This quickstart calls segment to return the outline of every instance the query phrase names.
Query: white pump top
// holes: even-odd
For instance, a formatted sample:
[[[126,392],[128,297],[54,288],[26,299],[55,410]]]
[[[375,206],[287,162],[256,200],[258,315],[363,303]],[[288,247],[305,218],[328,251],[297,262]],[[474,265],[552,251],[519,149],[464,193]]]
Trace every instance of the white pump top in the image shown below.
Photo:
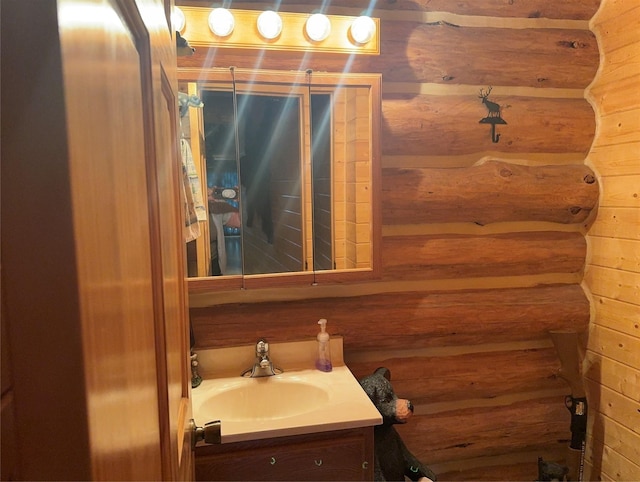
[[[318,322],[319,325],[321,325],[321,332],[319,332],[317,336],[317,340],[321,342],[325,342],[329,340],[330,338],[329,334],[326,332],[326,328],[327,320],[325,319],[320,319]]]

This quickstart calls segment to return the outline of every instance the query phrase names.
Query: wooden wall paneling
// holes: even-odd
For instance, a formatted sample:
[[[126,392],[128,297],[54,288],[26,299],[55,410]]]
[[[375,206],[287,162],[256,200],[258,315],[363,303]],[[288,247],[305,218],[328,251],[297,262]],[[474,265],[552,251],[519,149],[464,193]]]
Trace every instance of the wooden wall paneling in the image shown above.
[[[627,397],[609,388],[587,379],[587,393],[590,411],[601,413],[614,420],[636,434],[640,434],[640,413],[638,410],[638,401]]]
[[[611,328],[638,338],[640,338],[640,320],[638,316],[639,311],[637,305],[632,303],[617,300],[602,296],[592,295],[595,318],[599,326]]]
[[[244,52],[223,48],[197,48],[193,57],[180,57],[180,67],[226,66],[233,65],[239,68],[253,68],[287,70],[343,71],[381,73],[385,82],[487,85],[585,89],[597,71],[598,46],[592,33],[586,30],[470,27],[460,26],[440,21],[428,23],[416,22],[409,16],[410,21],[383,21],[381,27],[381,52],[379,56],[350,56],[332,54],[310,53],[301,59],[286,53],[267,51]],[[451,45],[464,45],[465,55],[451,56]],[[504,67],[507,60],[510,68]]]
[[[638,224],[638,214],[637,209],[629,208],[617,208],[603,207],[598,209],[598,214],[589,230],[589,236],[599,236],[640,240],[640,224]]]
[[[588,157],[589,165],[601,175],[621,175],[640,174],[640,140],[618,145],[601,145],[594,143]]]
[[[582,165],[542,166],[535,167],[510,164],[498,161],[490,161],[470,168],[446,169],[405,169],[383,168],[382,197],[383,224],[410,224],[444,222],[470,222],[482,225],[502,221],[548,221],[562,223],[576,223],[584,221],[597,203],[598,189],[594,174],[588,167]],[[541,198],[545,200],[544,204],[539,202]]]
[[[560,395],[501,406],[473,408],[469,408],[426,415],[414,415],[407,424],[395,426],[408,447],[419,459],[430,465],[451,460],[462,460],[482,456],[488,456],[538,450],[542,451],[567,446],[570,437],[569,422],[569,415],[564,405],[564,396]]]
[[[601,448],[605,442],[610,445],[611,449],[621,454],[621,456],[631,461],[636,461],[640,460],[640,435],[630,430],[626,427],[599,412],[592,412],[588,420],[588,442],[584,460],[595,466],[602,457],[602,452]]]
[[[638,480],[638,474],[640,474],[640,466],[636,464],[632,461],[624,457],[618,452],[605,445],[601,454],[599,454],[600,458],[593,458],[594,463],[591,470],[590,480],[598,480],[629,481]]]
[[[615,51],[625,46],[634,45],[637,40],[637,36],[633,33],[637,27],[640,16],[640,6],[636,4],[624,2],[613,2],[609,1],[598,11],[598,15],[592,20],[592,30],[598,36],[598,40],[606,54],[603,60],[604,65],[608,66],[608,63]],[[598,76],[598,81],[605,79],[603,72],[602,74]],[[611,69],[607,67],[607,72]]]
[[[638,408],[638,401],[628,398],[609,388],[587,379],[587,392],[589,403],[590,415],[593,419],[592,433],[594,437],[590,448],[592,455],[594,469],[600,469],[604,472],[610,474],[617,480],[637,480],[640,473],[640,466],[637,459],[621,465],[605,462],[605,453],[614,453],[613,457],[620,457],[620,461],[627,459],[614,448],[621,444],[630,445],[637,441],[640,430],[640,412]],[[617,441],[614,436],[617,432],[602,432],[601,427],[605,424],[603,417],[610,419],[632,432],[629,437]],[[632,476],[622,477],[615,474],[615,470],[624,468],[631,471]],[[627,431],[618,431],[618,434],[627,435]],[[621,449],[627,454],[634,454],[625,449]],[[597,464],[602,460],[602,465]]]
[[[608,387],[633,400],[640,400],[640,375],[637,364],[631,366],[626,363],[630,356],[618,356],[611,358],[611,347],[607,347],[597,352],[590,350],[587,352],[584,362],[585,368],[584,373],[586,377],[593,381]],[[629,337],[624,337],[624,343],[629,342]]]
[[[626,175],[624,176],[603,176],[601,179],[602,193],[600,197],[600,206],[604,206],[640,208],[640,175]],[[640,116],[640,109],[637,114]]]
[[[589,333],[589,346],[598,353],[613,360],[623,363],[635,369],[640,371],[640,338],[625,334],[618,331],[592,324]],[[640,397],[636,398],[640,401]]]
[[[463,15],[494,16],[500,17],[543,18],[583,20],[589,20],[597,10],[600,0],[577,0],[560,4],[550,4],[545,0],[530,0],[525,3],[515,2],[503,2],[490,0],[474,1],[465,0],[452,3],[448,0],[397,0],[392,2],[377,2],[373,13],[383,16],[386,12],[399,11],[412,13],[423,12],[448,12]],[[317,7],[317,0],[297,0],[291,5],[286,5],[290,11],[308,12],[310,7]],[[360,0],[339,0],[332,2],[332,8],[354,9],[361,11],[363,7]],[[179,4],[197,6],[210,5],[209,0],[180,0]],[[254,0],[250,2],[238,2],[246,8],[250,6],[273,5],[269,0]]]
[[[625,143],[637,141],[638,132],[640,131],[640,117],[637,110],[630,110],[617,112],[600,118],[597,144],[602,145],[613,144],[612,140],[615,139],[615,143]]]
[[[589,91],[589,96],[597,102],[599,113],[604,116],[617,112],[634,108],[638,109],[638,102],[633,101],[633,95],[637,87],[637,80],[632,75],[633,72],[630,66],[633,62],[633,57],[637,48],[633,46],[627,46],[619,52],[616,60],[609,60],[610,63],[617,62],[616,68],[608,73],[609,79],[605,80],[601,79],[599,83],[591,87]],[[621,95],[611,96],[609,95],[611,89],[615,89]]]
[[[459,235],[404,236],[383,237],[383,278],[396,279],[440,279],[457,277],[500,276],[562,272],[578,272],[583,268],[586,251],[586,243],[583,235],[579,233],[550,232],[533,233],[512,233],[481,236]]]
[[[449,83],[473,85],[511,85],[537,87],[555,87],[586,88],[596,72],[598,55],[596,39],[591,32],[583,30],[543,29],[529,28],[517,29],[470,27],[455,24],[450,21],[421,22],[388,20],[381,23],[381,51],[378,65],[385,81]],[[454,46],[464,46],[464,55],[450,55]],[[506,61],[510,68],[504,68]]]
[[[490,126],[479,124],[480,120],[486,116],[487,110],[476,96],[443,96],[404,94],[385,94],[382,103],[383,124],[382,133],[382,153],[386,155],[461,155],[490,148],[495,150],[515,153],[542,152],[581,152],[586,155],[591,145],[595,131],[595,122],[592,109],[586,100],[574,99],[501,96],[498,91],[493,93],[491,99],[503,107],[502,116],[508,125],[496,125],[496,133],[501,134],[500,143],[492,144]]]
[[[602,197],[597,216],[588,234],[589,250],[585,272],[585,284],[593,299],[593,319],[590,328],[585,373],[588,383],[591,416],[587,453],[590,480],[640,480],[640,432],[640,394],[638,390],[640,376],[639,341],[640,264],[637,249],[640,244],[640,223],[637,184],[640,167],[640,96],[637,87],[640,72],[638,59],[640,8],[636,3],[603,0],[602,5],[590,24],[598,40],[601,52],[601,67],[587,93],[599,117],[599,129],[586,162],[597,172],[602,190]]]
[[[391,368],[395,391],[414,400],[417,416],[400,430],[414,452],[442,469],[439,480],[496,480],[500,479],[525,480],[536,475],[537,454],[554,461],[562,459],[570,435],[568,414],[562,400],[567,385],[554,375],[558,362],[547,334],[550,329],[586,330],[590,318],[589,302],[579,283],[586,255],[585,231],[598,204],[599,187],[594,172],[581,163],[592,144],[596,129],[593,106],[582,95],[598,69],[598,43],[586,23],[598,9],[599,0],[575,0],[558,5],[541,0],[527,2],[399,0],[379,3],[372,14],[381,18],[381,55],[354,57],[318,53],[298,57],[271,51],[240,52],[229,49],[197,49],[194,56],[179,59],[184,67],[235,65],[239,68],[342,71],[382,73],[383,82],[381,146],[390,164],[382,173],[383,259],[382,280],[336,290],[300,288],[301,293],[271,289],[275,301],[259,293],[244,297],[225,290],[207,298],[213,306],[190,309],[198,348],[250,345],[261,335],[274,342],[314,338],[317,318],[328,317],[330,334],[344,336],[346,362],[359,378],[383,363]],[[497,127],[501,142],[492,144],[489,127],[478,123],[488,112],[476,95],[490,84],[494,86],[491,100],[501,105],[505,124]],[[633,170],[636,158],[621,150],[615,160],[603,153],[598,162]],[[328,7],[328,13],[349,14],[362,10],[361,2],[339,0]],[[307,12],[311,0],[301,0],[286,6],[287,10]],[[432,163],[471,166],[458,169],[423,168]],[[517,159],[513,163],[492,161],[474,165],[487,156]],[[530,287],[496,289],[512,282]],[[190,0],[177,3],[203,5],[204,1]],[[455,283],[467,279],[482,280],[475,283]],[[551,279],[565,284],[543,285]],[[251,9],[267,3],[257,1]]]
[[[484,457],[482,464],[475,460],[476,465],[469,469],[462,468],[457,470],[450,470],[443,472],[438,471],[438,480],[443,482],[446,481],[458,481],[462,482],[471,481],[483,481],[492,482],[498,480],[518,481],[523,480],[530,480],[533,474],[537,474],[537,457],[543,455],[545,460],[555,461],[560,460],[560,456],[556,454],[557,460],[539,452],[534,453],[526,453],[528,459],[526,462],[512,461],[509,464],[487,465]]]
[[[491,351],[435,356],[426,354],[422,356],[414,354],[403,355],[402,351],[398,351],[395,357],[388,357],[383,353],[378,357],[370,356],[370,361],[353,361],[347,354],[346,362],[353,374],[359,379],[371,373],[379,366],[384,366],[390,369],[394,388],[399,397],[410,399],[415,406],[459,401],[470,399],[490,399],[510,394],[567,388],[565,382],[554,375],[559,366],[554,348],[534,348],[506,350],[500,351],[495,347]]]
[[[634,304],[637,306],[637,302],[640,298],[640,273],[636,273],[608,268],[589,265],[585,270],[585,281],[588,285],[590,290],[595,294]]]
[[[328,299],[311,299],[287,302],[273,302],[220,305],[213,308],[192,308],[191,317],[198,347],[218,347],[251,344],[261,335],[274,342],[289,341],[315,337],[317,318],[324,317],[329,320],[328,330],[331,334],[344,336],[345,353],[365,350],[408,349],[453,345],[510,342],[545,338],[550,329],[574,329],[580,332],[586,328],[589,317],[588,301],[578,285],[557,285],[532,288],[439,293],[417,292],[389,293],[356,297]]]

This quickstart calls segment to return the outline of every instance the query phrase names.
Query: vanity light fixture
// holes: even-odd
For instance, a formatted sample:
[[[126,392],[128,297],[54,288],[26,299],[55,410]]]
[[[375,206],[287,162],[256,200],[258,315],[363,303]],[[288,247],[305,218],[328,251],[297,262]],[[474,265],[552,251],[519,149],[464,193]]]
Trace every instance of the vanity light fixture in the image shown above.
[[[222,48],[317,52],[354,55],[380,55],[380,22],[378,18],[326,14],[319,9],[308,13],[278,11],[275,6],[262,10],[247,10],[243,9],[195,7],[185,5],[180,7],[186,18],[184,33],[193,47],[200,48],[220,47]],[[175,1],[179,3],[187,0]]]
[[[228,9],[222,8],[215,8],[210,12],[208,19],[208,24],[211,31],[216,35],[220,37],[226,37],[233,32],[235,25],[235,20],[233,14]]]
[[[173,28],[178,32],[182,32],[186,24],[186,19],[184,14],[180,8],[176,6],[174,6],[171,13],[171,23],[173,24]]]
[[[350,33],[353,41],[358,44],[366,44],[372,39],[376,31],[376,25],[372,18],[368,16],[360,16],[353,21],[350,27]]]
[[[282,31],[282,20],[278,13],[271,10],[263,11],[258,17],[257,22],[257,27],[260,34],[265,40],[272,40],[278,37]]]
[[[325,14],[317,13],[310,16],[307,20],[305,26],[305,30],[308,37],[313,41],[320,42],[326,39],[329,35],[331,31],[331,23],[329,19]]]

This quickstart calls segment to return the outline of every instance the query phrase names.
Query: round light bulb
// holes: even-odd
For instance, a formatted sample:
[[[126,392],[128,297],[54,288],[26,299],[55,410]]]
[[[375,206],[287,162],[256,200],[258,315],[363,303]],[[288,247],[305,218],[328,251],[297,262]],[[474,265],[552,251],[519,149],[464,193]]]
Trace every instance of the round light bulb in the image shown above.
[[[305,29],[308,36],[311,40],[318,42],[325,40],[329,35],[331,31],[331,23],[329,19],[326,15],[317,12],[309,17],[305,25]]]
[[[174,29],[179,32],[182,32],[185,26],[186,22],[185,15],[179,7],[174,6],[171,13],[171,21]]]
[[[367,16],[360,16],[353,21],[351,25],[350,30],[351,36],[355,43],[364,44],[368,42],[372,39],[374,35],[376,30],[376,26],[374,20]]]
[[[210,12],[208,19],[208,24],[211,31],[216,35],[221,37],[225,37],[229,35],[233,32],[235,25],[235,21],[232,13],[228,10],[224,8],[215,8]]]
[[[282,30],[282,21],[280,17],[275,11],[267,10],[260,14],[257,20],[257,27],[259,32],[262,37],[268,40],[272,40],[279,36]]]

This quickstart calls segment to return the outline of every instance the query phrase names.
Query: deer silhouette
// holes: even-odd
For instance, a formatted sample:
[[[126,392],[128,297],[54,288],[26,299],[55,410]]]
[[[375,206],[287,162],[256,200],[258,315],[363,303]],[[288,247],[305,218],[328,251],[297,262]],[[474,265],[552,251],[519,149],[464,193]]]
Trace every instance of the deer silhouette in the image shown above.
[[[482,99],[482,103],[485,104],[488,110],[488,117],[494,117],[501,118],[501,108],[499,104],[492,102],[488,100],[488,96],[490,95],[492,88],[490,85],[486,93],[483,92],[483,89],[480,89],[480,95],[477,97]]]

